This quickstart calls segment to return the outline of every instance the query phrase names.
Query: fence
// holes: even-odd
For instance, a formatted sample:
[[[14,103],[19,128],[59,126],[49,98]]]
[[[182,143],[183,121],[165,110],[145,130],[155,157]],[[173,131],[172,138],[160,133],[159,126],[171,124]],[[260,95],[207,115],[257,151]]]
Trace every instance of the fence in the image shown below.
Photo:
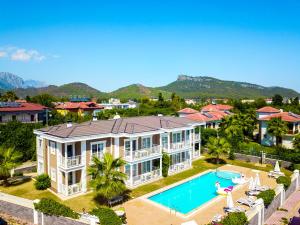
[[[251,210],[247,212],[247,216],[249,221],[249,225],[263,225],[268,218],[279,208],[283,205],[284,201],[293,193],[299,189],[299,171],[297,170],[296,169],[291,177],[291,184],[287,190],[285,192],[284,188],[285,187],[281,184],[278,185],[275,190],[276,195],[271,204],[266,208],[265,208],[263,204],[257,206]]]

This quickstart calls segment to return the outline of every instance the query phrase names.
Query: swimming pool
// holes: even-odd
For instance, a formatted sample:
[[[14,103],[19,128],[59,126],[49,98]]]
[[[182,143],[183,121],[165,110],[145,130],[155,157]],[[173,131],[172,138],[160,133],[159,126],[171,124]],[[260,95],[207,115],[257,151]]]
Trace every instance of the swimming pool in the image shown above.
[[[184,183],[152,196],[148,198],[150,200],[154,202],[177,211],[183,214],[187,214],[216,197],[217,196],[215,184],[217,181],[220,182],[221,187],[234,186],[230,178],[236,177],[240,177],[240,174],[228,171],[212,171],[195,178]]]

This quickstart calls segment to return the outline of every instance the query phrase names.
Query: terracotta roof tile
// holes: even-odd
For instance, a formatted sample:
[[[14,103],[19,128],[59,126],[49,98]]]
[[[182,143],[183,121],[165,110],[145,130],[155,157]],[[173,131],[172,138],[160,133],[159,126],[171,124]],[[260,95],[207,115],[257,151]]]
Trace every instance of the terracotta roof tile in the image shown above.
[[[0,107],[0,112],[10,112],[27,111],[42,111],[48,108],[39,104],[23,102],[19,102],[13,107]]]
[[[256,112],[269,113],[280,113],[280,110],[277,109],[273,107],[269,106],[266,106],[261,108],[257,110],[256,111]]]
[[[283,121],[288,122],[300,122],[300,115],[289,112],[280,112],[282,113],[278,113],[263,117],[258,120],[264,121],[268,121],[272,119],[273,118],[281,118]]]
[[[182,113],[189,114],[197,113],[200,112],[191,108],[185,108],[179,111],[178,112],[178,113]]]
[[[201,111],[228,111],[232,109],[233,109],[233,107],[229,105],[219,104],[209,104],[209,105],[202,107]]]

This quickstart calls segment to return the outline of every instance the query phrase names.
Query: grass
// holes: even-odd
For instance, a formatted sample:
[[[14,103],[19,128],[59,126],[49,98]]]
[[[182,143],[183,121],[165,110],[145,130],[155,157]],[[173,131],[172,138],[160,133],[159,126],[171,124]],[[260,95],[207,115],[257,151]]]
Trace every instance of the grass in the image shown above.
[[[57,196],[46,190],[41,191],[34,189],[34,181],[30,180],[24,183],[7,187],[0,186],[0,191],[13,195],[33,200],[43,198],[50,198],[62,202],[70,207],[76,211],[81,212],[83,208],[87,211],[91,210],[97,206],[97,202],[95,199],[95,193],[89,193],[64,201],[60,200]],[[215,164],[209,163],[204,159],[200,159],[193,162],[193,167],[190,169],[182,172],[159,180],[136,188],[131,191],[129,195],[133,198],[138,197],[156,190],[187,178],[207,170],[210,169],[215,169],[223,165],[221,164],[217,165]],[[229,164],[254,169],[265,171],[267,172],[274,168],[268,164],[266,167],[259,166],[252,163],[241,161],[233,160],[229,160],[223,157]],[[290,176],[292,172],[285,169],[281,169],[286,175]],[[206,159],[210,156],[206,155]]]

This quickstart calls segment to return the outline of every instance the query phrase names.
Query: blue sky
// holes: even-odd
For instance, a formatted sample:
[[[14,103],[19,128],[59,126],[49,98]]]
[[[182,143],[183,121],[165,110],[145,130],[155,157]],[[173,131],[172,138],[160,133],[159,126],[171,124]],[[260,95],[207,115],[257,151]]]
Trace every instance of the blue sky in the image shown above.
[[[161,86],[175,80],[178,74],[213,76],[220,79],[244,81],[270,86],[282,86],[300,90],[300,1],[279,0],[249,1],[212,0],[202,1],[178,0],[150,1],[100,1],[54,1],[28,1],[0,0],[0,71],[12,72],[26,79],[35,79],[58,85],[75,81],[84,82],[103,91],[109,91],[133,83],[141,83],[148,86]]]

